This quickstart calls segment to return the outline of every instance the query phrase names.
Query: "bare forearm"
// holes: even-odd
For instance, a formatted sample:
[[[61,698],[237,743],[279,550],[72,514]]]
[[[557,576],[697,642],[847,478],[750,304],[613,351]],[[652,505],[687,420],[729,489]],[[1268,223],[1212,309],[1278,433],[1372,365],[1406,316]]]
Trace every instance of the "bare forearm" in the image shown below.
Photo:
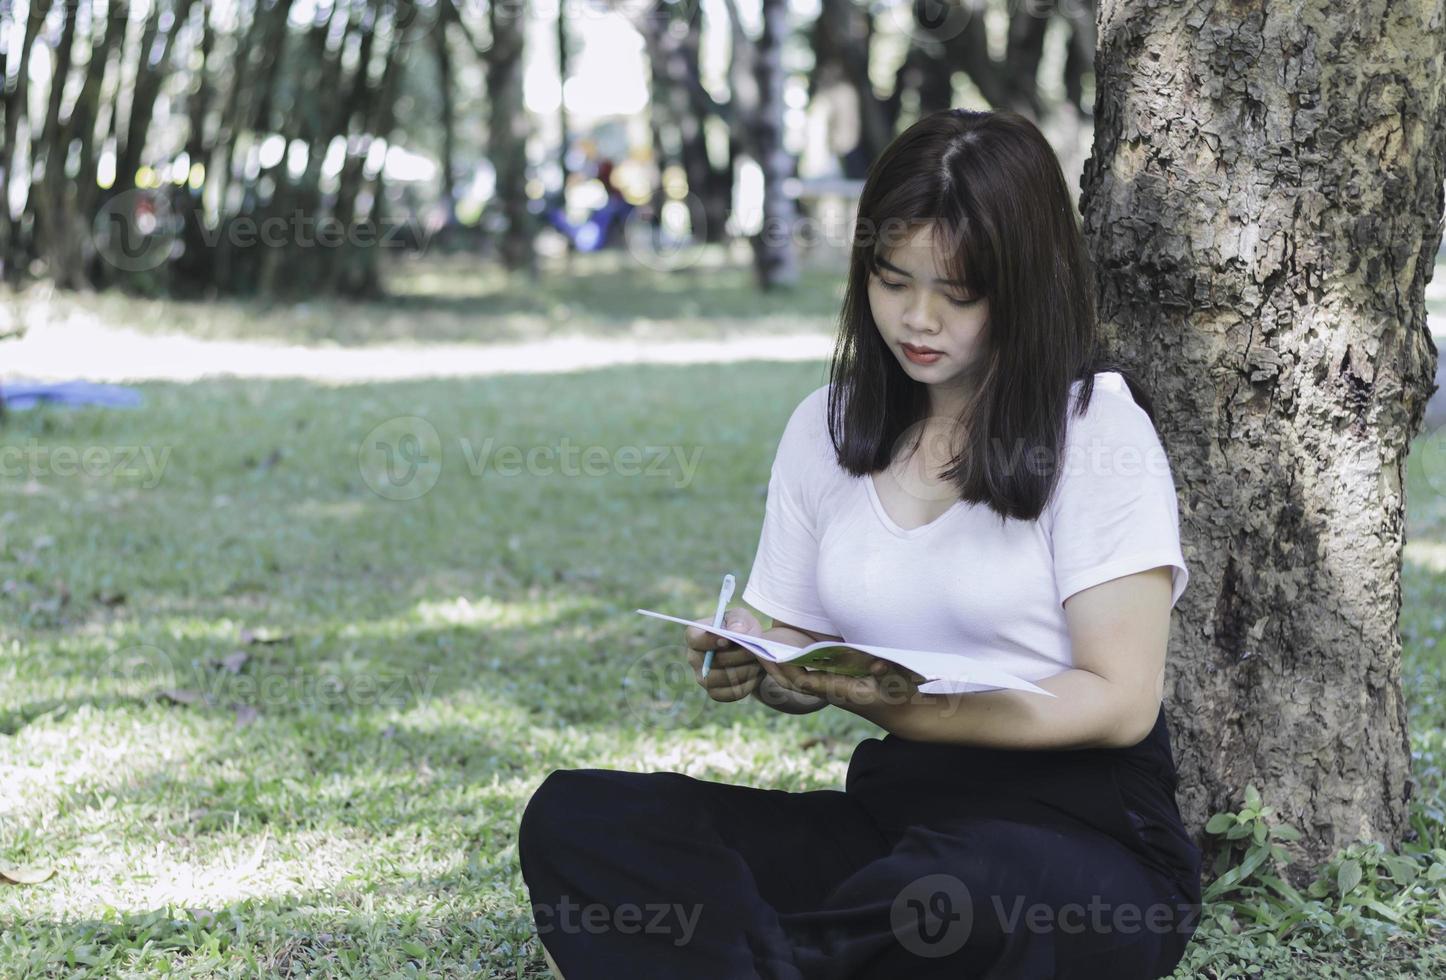
[[[993,748],[1035,750],[1125,746],[1135,744],[1146,736],[1158,713],[1158,701],[1147,710],[1133,693],[1124,691],[1099,674],[1071,668],[1037,683],[1057,697],[1047,698],[1028,692],[1007,690],[951,695],[912,694],[908,697],[882,697],[869,704],[839,703],[846,709],[903,738],[918,741],[957,743]]]
[[[778,685],[771,676],[765,674],[753,693],[753,697],[773,709],[787,714],[807,714],[818,710],[829,704],[826,699],[789,690]],[[787,628],[775,627],[763,632],[763,638],[801,647],[813,642],[813,638],[801,632]]]

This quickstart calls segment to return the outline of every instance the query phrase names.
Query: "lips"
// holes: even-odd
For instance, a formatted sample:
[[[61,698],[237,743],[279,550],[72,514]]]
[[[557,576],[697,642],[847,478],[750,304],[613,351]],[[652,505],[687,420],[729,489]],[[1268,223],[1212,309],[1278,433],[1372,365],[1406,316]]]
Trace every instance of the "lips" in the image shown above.
[[[921,354],[930,354],[941,353],[943,352],[931,348],[921,347],[903,342],[902,346],[906,349]]]

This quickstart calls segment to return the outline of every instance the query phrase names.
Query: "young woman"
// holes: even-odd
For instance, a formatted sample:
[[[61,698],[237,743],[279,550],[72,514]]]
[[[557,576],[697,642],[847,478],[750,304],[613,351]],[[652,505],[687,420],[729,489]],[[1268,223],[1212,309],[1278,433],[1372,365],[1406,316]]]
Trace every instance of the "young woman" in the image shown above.
[[[583,769],[551,772],[528,804],[520,828],[519,859],[550,966],[566,978],[1158,978],[1175,968],[1197,923],[1201,856],[1180,822],[1175,769],[1161,701],[1170,612],[1186,585],[1174,484],[1143,391],[1099,358],[1087,258],[1060,166],[1040,131],[1016,113],[950,110],[925,117],[894,140],[871,169],[860,199],[846,296],[828,384],[810,393],[791,413],[773,461],[760,543],[742,600],[774,620],[766,632],[746,609],[729,610],[730,627],[799,645],[825,638],[943,651],[1005,668],[1055,695],[988,689],[950,695],[922,693],[919,681],[875,660],[861,678],[768,664],[722,640],[703,686],[720,703],[752,696],[788,714],[838,707],[887,731],[856,746],[843,790],[786,792],[698,780],[679,773]],[[717,638],[690,626],[685,636],[694,670]]]

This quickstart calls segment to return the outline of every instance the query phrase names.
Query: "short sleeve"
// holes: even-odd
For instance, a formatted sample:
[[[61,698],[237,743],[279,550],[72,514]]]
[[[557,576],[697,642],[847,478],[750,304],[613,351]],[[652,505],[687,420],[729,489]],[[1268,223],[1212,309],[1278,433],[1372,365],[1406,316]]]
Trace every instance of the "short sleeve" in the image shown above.
[[[802,402],[789,420],[771,467],[765,512],[755,557],[741,599],[752,607],[777,620],[817,633],[838,635],[820,601],[817,580],[820,535],[815,520],[816,507],[810,505],[817,498],[805,486],[810,476],[808,468],[819,463],[819,432],[814,413],[822,413],[826,389],[819,389]]]
[[[1050,506],[1053,573],[1061,604],[1074,593],[1109,580],[1164,565],[1172,568],[1172,609],[1187,586],[1189,574],[1183,558],[1179,532],[1178,500],[1168,459],[1150,418],[1127,392],[1097,383],[1084,417],[1069,416],[1064,463]]]

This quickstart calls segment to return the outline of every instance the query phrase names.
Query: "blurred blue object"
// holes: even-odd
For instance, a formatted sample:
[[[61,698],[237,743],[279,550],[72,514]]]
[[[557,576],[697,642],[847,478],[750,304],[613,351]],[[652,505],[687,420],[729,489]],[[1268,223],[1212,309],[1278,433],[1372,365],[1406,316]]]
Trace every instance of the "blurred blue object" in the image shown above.
[[[139,406],[144,401],[138,389],[120,385],[104,384],[77,380],[61,382],[37,382],[19,381],[0,384],[0,405],[9,410],[26,410],[42,402],[69,406],[94,405],[106,407],[126,408]]]
[[[595,210],[581,224],[573,225],[568,221],[560,205],[549,206],[542,213],[544,218],[549,224],[567,237],[579,252],[593,252],[605,247],[614,236],[616,227],[622,223],[633,209],[633,205],[620,196],[612,196],[602,206]]]

